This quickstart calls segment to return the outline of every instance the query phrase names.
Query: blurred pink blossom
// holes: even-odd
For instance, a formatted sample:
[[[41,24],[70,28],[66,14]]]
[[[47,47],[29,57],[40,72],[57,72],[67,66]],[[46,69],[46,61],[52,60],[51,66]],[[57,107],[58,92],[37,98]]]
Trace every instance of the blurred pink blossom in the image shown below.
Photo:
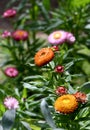
[[[6,18],[12,17],[16,15],[16,13],[17,13],[15,9],[10,9],[6,10],[3,14],[3,17]]]
[[[75,38],[73,34],[68,32],[66,32],[67,36],[66,34],[66,41],[69,43],[74,43],[76,39]]]
[[[16,31],[12,33],[12,36],[15,40],[20,41],[18,40],[23,40],[23,41],[28,39],[28,32],[24,30],[16,30]]]
[[[13,97],[6,97],[4,100],[4,104],[6,108],[11,109],[17,109],[19,106],[19,102],[17,101],[18,100]]]
[[[2,36],[4,38],[10,37],[11,36],[11,32],[10,32],[6,30],[2,33],[1,37]]]
[[[5,74],[9,77],[16,77],[18,74],[18,70],[14,67],[7,67],[5,70]]]
[[[66,39],[66,32],[61,30],[57,30],[59,31],[55,31],[48,36],[48,40],[51,44],[56,45],[64,43]]]

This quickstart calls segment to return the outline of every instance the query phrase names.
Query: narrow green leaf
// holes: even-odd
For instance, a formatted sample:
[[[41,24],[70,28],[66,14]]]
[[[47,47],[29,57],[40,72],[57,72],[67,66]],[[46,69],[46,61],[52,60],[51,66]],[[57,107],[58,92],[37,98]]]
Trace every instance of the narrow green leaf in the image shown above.
[[[87,82],[82,85],[80,90],[83,92],[88,93],[90,93],[90,82]]]
[[[21,121],[21,122],[23,125],[27,130],[31,130],[31,129],[28,123],[24,121]]]
[[[1,119],[0,121],[0,130],[3,130],[3,128],[1,124]]]
[[[54,129],[55,127],[56,129],[56,127],[51,115],[50,110],[46,101],[43,99],[40,105],[41,105],[40,108],[41,106],[41,110],[44,117],[50,127]]]
[[[15,109],[9,109],[11,110],[7,110],[4,114],[2,120],[2,125],[4,130],[11,130],[12,127],[14,123],[15,117]]]

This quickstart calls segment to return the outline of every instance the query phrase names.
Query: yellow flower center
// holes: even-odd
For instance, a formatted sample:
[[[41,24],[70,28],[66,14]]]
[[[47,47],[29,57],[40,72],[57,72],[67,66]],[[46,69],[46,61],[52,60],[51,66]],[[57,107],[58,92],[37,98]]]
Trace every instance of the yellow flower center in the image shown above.
[[[25,32],[23,31],[17,31],[16,34],[20,36],[23,36]]]
[[[60,32],[55,32],[57,33],[54,33],[53,37],[55,38],[53,39],[58,39],[62,37],[60,36],[62,36]]]
[[[63,101],[62,102],[66,104],[67,104],[71,101],[68,99],[63,99]]]

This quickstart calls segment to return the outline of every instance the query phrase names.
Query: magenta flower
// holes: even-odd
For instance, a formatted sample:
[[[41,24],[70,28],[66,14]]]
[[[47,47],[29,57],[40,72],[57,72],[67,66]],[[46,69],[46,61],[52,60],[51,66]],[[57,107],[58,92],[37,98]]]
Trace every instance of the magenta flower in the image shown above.
[[[69,43],[74,43],[76,39],[75,38],[73,34],[68,32],[65,34],[67,34],[66,37],[66,41]]]
[[[5,73],[8,77],[12,77],[12,78],[17,76],[18,74],[18,70],[14,67],[8,67],[5,69]]]
[[[20,41],[18,40],[23,40],[23,41],[28,39],[28,32],[23,30],[17,30],[11,34],[13,35],[11,36],[15,39],[14,40]]]
[[[64,67],[60,65],[59,65],[55,67],[55,72],[59,73],[63,73],[64,71]]]
[[[17,109],[19,106],[19,102],[17,101],[18,100],[13,97],[6,97],[4,100],[4,104],[6,108],[11,109]]]
[[[64,43],[66,39],[66,32],[61,30],[57,30],[59,31],[56,31],[52,33],[48,36],[48,40],[51,44],[56,45]]]
[[[1,37],[2,36],[4,38],[10,37],[11,36],[11,32],[10,32],[6,30],[2,33]]]
[[[3,17],[6,18],[12,17],[16,15],[16,13],[17,13],[15,9],[10,9],[6,10],[3,14]]]

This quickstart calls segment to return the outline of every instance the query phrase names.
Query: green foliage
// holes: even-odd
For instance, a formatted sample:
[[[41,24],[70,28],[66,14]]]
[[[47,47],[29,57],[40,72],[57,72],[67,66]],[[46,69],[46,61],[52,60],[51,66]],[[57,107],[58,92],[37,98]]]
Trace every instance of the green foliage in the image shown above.
[[[78,1],[79,0],[68,1],[70,0],[64,1],[66,0],[57,1],[58,7],[52,9],[50,0],[41,0],[43,1],[37,0],[23,0],[19,2],[17,7],[13,7],[17,10],[17,16],[14,22],[13,17],[9,20],[13,20],[13,24],[14,30],[22,29],[28,31],[29,37],[26,41],[16,41],[11,37],[1,38],[0,47],[1,45],[0,56],[1,59],[0,64],[1,70],[3,74],[1,83],[0,88],[0,116],[2,119],[0,123],[0,130],[32,130],[77,130],[86,130],[90,129],[90,125],[89,121],[90,117],[90,100],[89,102],[90,96],[90,71],[89,67],[90,63],[90,33],[89,29],[90,21],[89,11],[90,5],[88,4],[90,1],[86,0]],[[41,67],[36,66],[34,59],[35,54],[42,48],[47,47],[52,48],[53,46],[48,43],[47,38],[48,40],[48,35],[57,30],[63,30],[67,32],[71,32],[75,36],[76,40],[75,43],[69,44],[71,43],[66,42],[62,44],[58,45],[58,51],[54,51],[54,59],[45,65]],[[67,90],[67,94],[74,94],[79,91],[85,93],[87,98],[86,101],[87,102],[79,103],[78,107],[73,113],[67,114],[60,113],[54,110],[54,103],[57,98],[62,95],[57,95],[56,91],[59,86],[64,86]],[[19,102],[19,107],[16,111],[11,109],[6,111],[5,107],[3,103],[6,96],[16,97]],[[18,76],[14,78],[8,77],[5,73],[5,69],[9,66],[13,66],[17,68],[19,72]],[[58,73],[54,70],[57,65],[64,66],[64,73]],[[9,3],[11,6],[15,0],[14,0]]]
[[[82,1],[78,0],[72,0],[71,3],[74,7],[85,6],[85,5],[90,3],[90,0],[80,0]]]

